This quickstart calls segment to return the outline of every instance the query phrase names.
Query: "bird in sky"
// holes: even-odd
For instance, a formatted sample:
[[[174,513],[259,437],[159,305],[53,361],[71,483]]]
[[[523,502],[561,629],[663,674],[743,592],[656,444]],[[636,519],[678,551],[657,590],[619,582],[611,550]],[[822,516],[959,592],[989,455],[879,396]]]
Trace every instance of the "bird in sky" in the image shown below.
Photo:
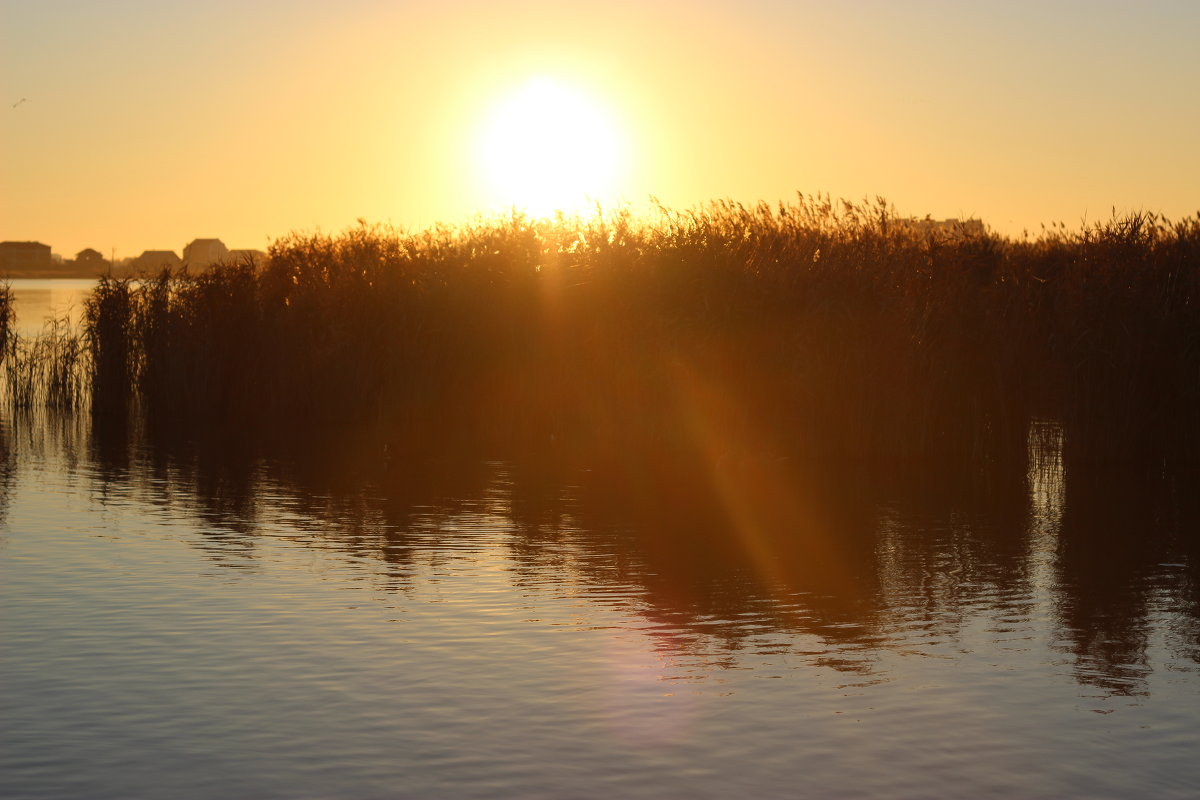
[[[12,108],[14,108],[14,109],[24,103],[27,102],[27,98],[22,97],[18,102],[12,104]]]

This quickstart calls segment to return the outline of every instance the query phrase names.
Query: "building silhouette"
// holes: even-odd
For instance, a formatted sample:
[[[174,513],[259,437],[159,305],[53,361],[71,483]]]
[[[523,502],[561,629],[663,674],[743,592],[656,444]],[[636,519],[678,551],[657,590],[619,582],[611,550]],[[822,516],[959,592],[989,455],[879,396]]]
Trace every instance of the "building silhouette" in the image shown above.
[[[191,241],[184,249],[182,259],[172,250],[145,250],[139,256],[112,263],[99,251],[93,248],[86,248],[76,253],[74,258],[64,261],[62,257],[52,253],[51,246],[33,241],[0,241],[0,276],[52,277],[80,277],[96,275],[115,268],[122,274],[153,274],[165,269],[176,270],[182,268],[201,271],[219,263],[246,265],[261,268],[265,263],[268,254],[258,249],[228,249],[219,238],[199,238]]]
[[[182,262],[186,268],[198,270],[205,269],[216,263],[228,260],[229,250],[219,239],[211,238],[197,238],[184,247]]]
[[[77,267],[91,269],[103,269],[108,266],[108,262],[100,252],[92,248],[85,248],[77,253],[75,257],[75,263]]]
[[[254,249],[234,249],[229,251],[228,258],[229,262],[237,264],[251,264],[256,267],[260,267],[265,263],[266,257],[266,253],[260,250]]]
[[[30,241],[24,242],[6,241],[0,243],[0,271],[6,272],[15,271],[40,270],[50,270],[53,265],[50,245]]]
[[[146,250],[128,264],[134,270],[147,273],[158,272],[164,269],[174,269],[179,267],[182,262],[179,256],[172,250]]]
[[[896,227],[927,237],[935,236],[941,239],[963,239],[976,236],[982,236],[986,234],[986,228],[981,219],[967,219],[949,218],[942,220],[937,220],[927,217],[923,219],[915,218],[900,219],[895,221]]]

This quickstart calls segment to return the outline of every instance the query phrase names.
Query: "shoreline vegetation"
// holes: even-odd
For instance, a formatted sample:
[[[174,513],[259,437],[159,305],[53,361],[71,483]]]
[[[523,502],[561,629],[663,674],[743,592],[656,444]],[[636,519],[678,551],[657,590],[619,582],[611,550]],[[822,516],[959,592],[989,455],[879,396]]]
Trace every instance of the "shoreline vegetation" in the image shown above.
[[[0,345],[6,401],[16,408],[89,409],[99,425],[122,425],[134,414],[150,425],[201,426],[294,438],[336,425],[372,429],[393,455],[438,447],[439,441],[471,442],[495,451],[565,451],[615,457],[654,443],[716,461],[793,457],[858,462],[922,460],[966,464],[1026,457],[1033,420],[1057,420],[1070,461],[1196,462],[1200,457],[1200,215],[1175,223],[1142,212],[1070,232],[1053,226],[1034,239],[1012,240],[986,232],[931,233],[905,223],[883,200],[858,204],[802,195],[795,203],[749,207],[724,201],[686,212],[663,208],[643,219],[622,211],[544,220],[518,214],[410,233],[364,223],[339,235],[294,234],[274,242],[264,266],[230,262],[196,274],[168,271],[138,279],[103,276],[86,304],[82,331],[55,322],[36,338],[15,335],[12,291],[0,290]]]

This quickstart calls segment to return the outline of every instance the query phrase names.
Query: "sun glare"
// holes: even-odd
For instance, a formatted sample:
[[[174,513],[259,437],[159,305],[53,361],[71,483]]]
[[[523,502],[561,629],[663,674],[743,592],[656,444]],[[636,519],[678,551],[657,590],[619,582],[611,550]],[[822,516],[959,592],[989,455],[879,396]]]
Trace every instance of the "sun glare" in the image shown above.
[[[539,216],[551,214],[557,210],[572,212],[584,210],[592,201],[614,203],[624,156],[621,136],[613,117],[599,102],[577,88],[543,77],[532,79],[496,104],[481,130],[478,149],[480,171],[487,186],[488,199],[495,207],[517,207]]]

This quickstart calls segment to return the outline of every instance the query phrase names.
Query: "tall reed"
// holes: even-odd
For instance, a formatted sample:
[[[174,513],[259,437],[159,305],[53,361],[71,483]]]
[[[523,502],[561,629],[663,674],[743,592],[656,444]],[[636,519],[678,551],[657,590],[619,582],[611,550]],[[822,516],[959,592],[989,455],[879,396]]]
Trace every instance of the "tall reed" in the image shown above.
[[[67,318],[48,319],[40,332],[32,336],[22,336],[11,332],[5,340],[3,360],[3,387],[8,404],[13,408],[26,409],[45,407],[60,410],[77,409],[87,404],[91,396],[90,385],[91,367],[87,351],[79,333]]]
[[[135,361],[138,357],[133,348],[132,312],[138,290],[128,278],[115,278],[110,275],[103,275],[85,304],[84,315],[84,336],[91,359],[94,402],[101,408],[122,404],[127,397]]]
[[[10,284],[6,282],[0,285],[0,359],[3,359],[8,350],[9,341],[13,333],[12,329],[15,319],[15,298]]]
[[[1200,443],[1200,217],[1175,223],[1139,214],[1069,234],[1055,229],[1035,240],[1011,241],[989,234],[940,235],[903,223],[882,200],[857,204],[803,196],[791,204],[746,206],[729,202],[638,218],[625,211],[547,220],[514,215],[412,232],[362,225],[338,236],[295,234],[273,244],[265,267],[230,263],[199,274],[165,273],[137,284],[105,278],[88,304],[87,329],[97,398],[143,398],[150,412],[182,419],[241,420],[297,432],[334,419],[384,425],[401,444],[448,433],[511,445],[623,448],[651,439],[679,443],[717,458],[770,448],[830,457],[993,458],[1023,450],[1032,416],[1059,416],[1079,457],[1102,458],[1175,445],[1182,452]]]

